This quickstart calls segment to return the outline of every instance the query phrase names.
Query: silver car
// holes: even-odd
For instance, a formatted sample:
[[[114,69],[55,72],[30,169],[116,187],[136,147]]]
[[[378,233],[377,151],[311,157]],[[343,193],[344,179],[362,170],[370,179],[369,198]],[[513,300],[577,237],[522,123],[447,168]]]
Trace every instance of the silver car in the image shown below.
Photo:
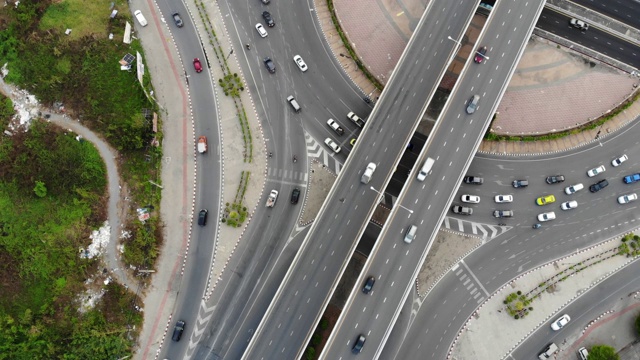
[[[473,95],[468,102],[467,109],[466,107],[466,111],[468,114],[472,114],[476,111],[480,97],[479,95]]]
[[[332,149],[335,153],[339,153],[341,150],[340,146],[330,138],[326,138],[324,142],[324,143]]]

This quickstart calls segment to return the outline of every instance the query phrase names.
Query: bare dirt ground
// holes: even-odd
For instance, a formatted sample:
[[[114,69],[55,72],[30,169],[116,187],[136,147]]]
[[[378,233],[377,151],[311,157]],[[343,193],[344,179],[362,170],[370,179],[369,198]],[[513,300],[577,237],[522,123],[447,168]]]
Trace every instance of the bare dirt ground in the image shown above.
[[[418,292],[421,297],[426,296],[427,292],[434,286],[438,279],[465,255],[477,247],[482,243],[482,239],[442,230],[440,230],[437,234],[426,260],[422,265],[417,281]]]

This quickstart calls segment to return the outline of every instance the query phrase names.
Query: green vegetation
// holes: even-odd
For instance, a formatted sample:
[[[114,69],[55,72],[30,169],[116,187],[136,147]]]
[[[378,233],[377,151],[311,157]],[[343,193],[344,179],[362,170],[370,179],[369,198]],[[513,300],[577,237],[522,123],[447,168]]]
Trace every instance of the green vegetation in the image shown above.
[[[337,31],[349,55],[355,62],[358,67],[364,74],[367,78],[378,90],[382,90],[385,86],[372,74],[371,74],[364,64],[360,60],[357,54],[350,44],[349,40],[344,32],[341,27],[336,14],[333,2],[333,0],[326,0],[333,24]]]
[[[224,75],[223,79],[219,79],[219,84],[227,96],[231,96],[235,106],[238,119],[242,130],[244,150],[242,155],[244,162],[252,163],[253,159],[253,141],[251,131],[245,109],[240,97],[240,92],[244,90],[242,81],[236,74],[232,74],[227,60],[233,50],[233,48],[228,55],[224,51],[205,8],[205,3],[201,1],[195,1],[197,14],[201,17],[205,33],[209,38],[209,42],[213,49],[213,55],[211,61],[215,57]]]
[[[635,327],[636,333],[639,337],[640,335],[640,314],[638,314],[635,320]]]
[[[241,181],[238,187],[234,201],[232,204],[226,203],[225,210],[223,216],[222,222],[230,226],[235,227],[240,227],[243,222],[245,221],[248,214],[247,209],[243,204],[247,188],[250,175],[250,172],[242,171],[241,176]]]
[[[76,140],[74,135],[43,121],[35,121],[27,132],[17,132],[11,137],[0,137],[0,359],[89,359],[111,359],[129,355],[133,342],[125,336],[132,325],[140,325],[142,317],[132,306],[140,299],[113,282],[96,307],[82,314],[78,312],[80,295],[87,287],[100,289],[102,279],[91,279],[99,272],[97,260],[79,258],[78,249],[87,247],[90,242],[88,235],[92,229],[101,225],[105,210],[102,204],[106,189],[105,168],[97,151],[89,142]]]
[[[130,355],[142,318],[135,305],[142,303],[135,294],[113,282],[106,286],[97,260],[80,258],[78,252],[90,243],[89,234],[106,220],[106,175],[104,165],[92,143],[76,140],[74,135],[45,122],[34,121],[28,132],[15,131],[12,137],[0,136],[0,359],[116,359]],[[19,5],[0,8],[0,64],[8,63],[9,74],[4,80],[27,90],[46,106],[56,109],[55,103],[63,104],[65,111],[108,140],[119,152],[120,173],[133,205],[126,226],[131,235],[125,245],[125,260],[138,267],[153,268],[161,238],[161,222],[153,211],[159,204],[161,190],[149,181],[158,183],[162,152],[155,144],[161,144],[162,134],[152,132],[152,114],[158,107],[145,95],[151,91],[149,75],[143,77],[143,88],[137,80],[134,63],[131,71],[122,71],[118,62],[124,55],[143,51],[137,39],[130,45],[122,43],[126,19],[131,22],[126,0],[66,0],[62,1],[21,1]],[[0,123],[5,130],[14,110],[10,100],[0,96]],[[134,217],[136,206],[151,209],[152,217],[143,224]],[[81,310],[80,302],[90,297],[95,300],[95,307]],[[111,4],[120,12],[114,20],[109,18]],[[63,33],[68,27],[72,29],[71,36]]]
[[[72,116],[82,119],[83,124],[102,134],[120,152],[121,178],[126,179],[134,207],[157,207],[160,199],[159,189],[148,180],[159,183],[162,149],[151,145],[153,139],[157,143],[162,142],[162,134],[152,132],[152,115],[157,106],[150,102],[137,80],[134,61],[133,71],[122,71],[118,62],[126,53],[135,55],[136,51],[143,52],[137,39],[130,45],[121,43],[128,14],[127,1],[115,0],[115,8],[119,10],[119,15],[114,19],[109,19],[110,0],[97,0],[89,3],[81,0],[69,0],[52,4],[45,2],[35,3],[23,1],[18,7],[5,7],[0,14],[12,20],[6,29],[0,32],[0,63],[8,62],[9,75],[4,79],[30,91],[43,103],[49,105],[60,101]],[[135,266],[149,268],[154,266],[159,244],[161,224],[157,216],[153,216],[143,225],[136,221],[133,210],[127,228],[132,235],[125,245],[125,259]],[[143,78],[145,88],[150,89],[150,79],[146,74]],[[45,189],[34,183],[31,188],[41,193]],[[63,35],[66,28],[73,28],[72,36]],[[110,33],[114,34],[114,40],[107,39]]]
[[[595,345],[589,349],[589,353],[588,358],[590,360],[619,360],[620,358],[613,347],[606,345]]]
[[[555,290],[557,284],[582,271],[591,266],[595,265],[619,255],[634,256],[640,255],[640,236],[631,234],[627,234],[621,240],[622,244],[616,249],[610,249],[589,258],[581,262],[576,263],[557,273],[534,288],[523,294],[521,290],[507,295],[503,303],[508,314],[516,319],[524,318],[534,308],[529,306],[536,298],[540,298],[544,292],[551,292]]]
[[[640,255],[640,236],[631,234],[626,234],[622,239],[622,243],[619,247],[619,254],[629,256],[635,257]]]
[[[502,135],[496,134],[491,132],[492,124],[489,126],[485,135],[484,140],[493,141],[515,141],[520,142],[543,141],[548,141],[563,138],[571,135],[578,134],[584,131],[592,130],[602,126],[609,121],[628,108],[636,101],[640,100],[640,92],[633,97],[629,99],[606,115],[576,128],[564,131],[540,135],[516,136]],[[495,113],[492,122],[496,119]]]

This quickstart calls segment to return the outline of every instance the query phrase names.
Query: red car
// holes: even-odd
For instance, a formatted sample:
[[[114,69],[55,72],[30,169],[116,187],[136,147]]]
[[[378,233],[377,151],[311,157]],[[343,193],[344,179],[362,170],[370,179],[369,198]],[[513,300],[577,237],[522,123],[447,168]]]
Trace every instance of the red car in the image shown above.
[[[196,71],[198,73],[202,72],[203,68],[202,69],[202,65],[199,59],[197,58],[196,57],[193,61],[193,64]]]
[[[484,60],[486,52],[487,52],[487,47],[485,46],[478,48],[474,58],[474,62],[480,64]]]

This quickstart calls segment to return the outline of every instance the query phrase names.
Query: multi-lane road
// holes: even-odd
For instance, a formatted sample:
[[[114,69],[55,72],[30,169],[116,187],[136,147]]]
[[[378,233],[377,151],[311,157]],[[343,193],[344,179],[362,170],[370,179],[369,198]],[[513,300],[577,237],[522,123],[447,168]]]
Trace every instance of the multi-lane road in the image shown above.
[[[540,16],[535,26],[602,54],[606,55],[619,61],[634,67],[640,70],[640,47],[623,39],[593,25],[586,31],[581,31],[570,26],[569,23],[570,18],[565,15],[546,8]]]
[[[348,261],[377,203],[378,195],[370,187],[382,189],[389,180],[401,155],[424,112],[458,45],[447,37],[460,38],[465,31],[472,17],[477,4],[462,0],[453,2],[447,1],[431,1],[425,16],[421,20],[395,71],[368,120],[365,130],[327,198],[303,245],[278,292],[275,299],[244,354],[245,359],[299,358]],[[378,166],[371,182],[366,185],[360,183],[360,176],[368,162],[375,162]],[[442,19],[447,19],[446,25]]]
[[[375,290],[368,297],[355,289],[350,298],[323,354],[323,358],[330,359],[350,358],[350,346],[358,334],[364,334],[369,341],[362,352],[368,358],[379,358],[405,301],[415,285],[414,281],[456,192],[494,113],[521,56],[544,2],[516,2],[506,1],[494,7],[477,45],[488,47],[487,57],[482,64],[475,64],[469,59],[423,151],[426,156],[436,159],[431,173],[424,182],[419,182],[413,177],[409,179],[399,201],[403,208],[397,207],[388,220],[378,241],[378,246],[370,256],[363,274],[376,276]],[[403,235],[410,225],[418,225],[418,237],[412,244],[403,244]],[[468,114],[466,103],[475,94],[480,95],[479,107],[474,113]],[[402,344],[403,349],[416,349],[410,344]],[[433,358],[444,358],[443,352]],[[418,353],[413,353],[409,358],[417,358]],[[420,348],[420,352],[424,355],[427,350]],[[406,209],[411,209],[414,213],[407,213]]]
[[[214,293],[217,308],[195,354],[197,358],[238,358],[257,325],[259,317],[273,295],[285,269],[292,259],[306,232],[291,231],[300,210],[288,204],[288,197],[293,187],[301,187],[304,193],[306,164],[303,155],[309,146],[304,140],[306,134],[320,141],[326,137],[338,140],[344,152],[329,157],[330,161],[343,162],[350,149],[348,142],[360,130],[344,117],[350,109],[364,117],[371,109],[330,54],[319,30],[312,5],[296,2],[287,6],[265,6],[255,2],[220,2],[221,8],[228,20],[226,26],[232,34],[235,49],[252,92],[256,97],[257,110],[265,124],[267,148],[276,155],[270,161],[267,189],[275,188],[281,191],[279,206],[267,212],[257,211],[246,237],[254,240],[241,244],[222,281],[222,291]],[[391,173],[388,159],[397,160],[403,149],[372,149],[380,146],[385,136],[384,131],[393,111],[373,113],[366,141],[360,147],[368,149],[350,161],[352,174],[341,182],[348,189],[333,189],[333,200],[342,200],[352,208],[338,205],[342,215],[342,226],[331,220],[328,226],[334,231],[348,223],[343,239],[336,241],[354,244],[361,229],[353,224],[364,224],[366,211],[356,217],[350,216],[376,197],[374,192],[349,194],[357,183],[365,163],[370,160],[381,161],[372,184],[379,190]],[[460,38],[461,32],[438,19],[448,18],[441,16],[430,21],[428,31],[441,37],[439,43],[430,39],[412,40],[413,51],[402,58],[430,58],[434,66],[421,78],[413,70],[397,69],[403,82],[399,93],[390,96],[394,105],[404,104],[417,114],[428,99],[411,103],[418,98],[404,99],[397,94],[417,93],[437,84],[440,70],[456,45],[446,37]],[[188,20],[183,30],[174,33],[179,51],[188,62],[186,66],[195,105],[197,135],[207,135],[214,146],[219,143],[217,122],[212,122],[211,81],[204,73],[196,74],[190,63],[193,57],[205,58]],[[202,294],[212,250],[215,227],[209,226],[195,230],[194,238],[199,239],[190,256],[197,260],[188,266],[182,286],[191,294]],[[203,157],[196,207],[216,211],[220,187],[217,154],[211,153]],[[187,296],[179,298],[176,316],[194,325],[196,314],[191,310],[199,308],[200,297]],[[254,27],[256,22],[264,22],[260,15],[263,10],[270,10],[276,21],[276,27],[267,29],[269,37],[260,39]],[[340,138],[324,124],[329,117],[338,120],[348,133]],[[292,112],[284,100],[287,95],[295,95],[304,110],[299,114]],[[302,55],[310,70],[302,74],[291,60],[295,54]],[[262,62],[264,56],[269,56],[276,62],[277,74],[268,74]],[[165,354],[172,358],[185,350],[186,342],[171,345]],[[177,10],[185,14],[186,10],[166,2],[158,4],[165,15]],[[326,300],[327,294],[317,288],[303,293],[313,298]],[[465,7],[459,6],[448,17],[460,19]],[[451,101],[460,102],[458,112],[464,108],[465,95],[460,92],[459,99]],[[306,318],[293,325],[295,329],[305,328],[302,323],[313,317],[305,314]],[[342,244],[346,254],[353,251],[353,246]],[[481,102],[481,112],[489,106],[485,97]],[[290,160],[295,153],[301,161],[294,165]],[[495,66],[497,60],[493,59],[480,66]],[[279,344],[291,343],[291,338],[283,337]],[[324,258],[331,264],[340,264],[336,259]],[[313,260],[304,264],[320,267]],[[245,43],[252,44],[251,51],[243,47]],[[315,244],[314,256],[322,245]],[[421,83],[413,84],[413,79],[424,79]],[[316,287],[306,284],[296,289]],[[284,346],[290,352],[296,346]],[[548,26],[557,26],[558,19]],[[210,220],[219,217],[210,213]],[[406,119],[414,120],[411,113]],[[283,318],[290,316],[284,311]]]

